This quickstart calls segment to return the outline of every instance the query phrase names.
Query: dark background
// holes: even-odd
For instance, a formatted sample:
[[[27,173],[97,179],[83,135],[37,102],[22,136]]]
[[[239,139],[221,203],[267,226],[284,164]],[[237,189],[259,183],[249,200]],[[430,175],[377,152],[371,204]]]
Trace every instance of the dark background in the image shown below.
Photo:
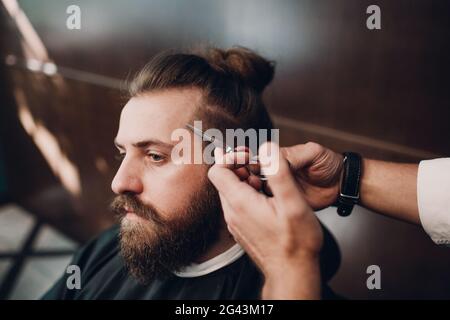
[[[222,47],[237,45],[246,46],[277,62],[276,76],[265,97],[275,123],[280,129],[282,145],[289,145],[313,140],[339,151],[354,150],[368,157],[387,160],[417,162],[422,159],[450,155],[450,60],[450,2],[442,0],[357,1],[229,0],[88,1],[24,0],[18,2],[21,9],[10,15],[1,0],[0,5],[1,28],[0,41],[0,147],[7,185],[8,200],[19,204],[77,241],[83,242],[110,225],[113,221],[107,207],[112,196],[110,184],[118,164],[114,162],[113,139],[116,133],[120,111],[125,102],[121,89],[122,81],[142,66],[156,53],[164,49],[187,48],[205,43]],[[450,253],[447,248],[437,248],[420,228],[378,216],[361,208],[348,218],[338,218],[331,208],[318,215],[335,235],[342,249],[343,261],[340,271],[331,284],[336,291],[350,298],[450,298]],[[382,273],[382,290],[369,291],[366,287],[366,267],[372,264],[380,265]],[[380,5],[382,30],[366,29],[366,8],[372,4]],[[81,30],[68,30],[66,8],[73,3],[81,7]],[[59,73],[49,75],[34,71],[29,59],[55,62]],[[23,29],[18,27],[24,16],[31,24]]]

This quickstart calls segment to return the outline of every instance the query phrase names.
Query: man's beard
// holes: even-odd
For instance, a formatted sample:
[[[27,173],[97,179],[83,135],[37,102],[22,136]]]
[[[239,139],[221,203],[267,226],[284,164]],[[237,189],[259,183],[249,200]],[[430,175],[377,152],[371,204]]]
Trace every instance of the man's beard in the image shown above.
[[[222,211],[218,194],[212,185],[208,182],[201,192],[196,193],[188,206],[172,214],[173,218],[166,220],[152,205],[144,205],[134,194],[125,194],[117,196],[113,201],[111,205],[112,210],[117,214],[121,222],[120,234],[120,251],[128,270],[140,283],[147,284],[157,278],[165,278],[173,272],[177,271],[193,262],[203,254],[217,240],[221,224]],[[125,206],[140,218],[134,219],[125,218],[126,214]]]

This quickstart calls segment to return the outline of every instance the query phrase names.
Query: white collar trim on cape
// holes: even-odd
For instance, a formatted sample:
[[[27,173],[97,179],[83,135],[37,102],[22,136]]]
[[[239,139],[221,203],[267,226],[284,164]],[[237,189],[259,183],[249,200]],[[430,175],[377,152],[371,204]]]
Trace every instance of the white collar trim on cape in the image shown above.
[[[224,252],[207,261],[197,264],[193,263],[190,265],[185,267],[179,271],[173,273],[176,275],[184,278],[197,277],[202,276],[213,272],[222,268],[232,263],[244,255],[244,251],[240,245],[237,243]]]

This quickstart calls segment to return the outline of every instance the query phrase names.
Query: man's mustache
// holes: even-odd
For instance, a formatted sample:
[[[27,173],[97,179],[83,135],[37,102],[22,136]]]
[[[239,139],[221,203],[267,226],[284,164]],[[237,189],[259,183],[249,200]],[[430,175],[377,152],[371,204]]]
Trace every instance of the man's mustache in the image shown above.
[[[162,224],[164,223],[160,216],[160,215],[154,206],[150,205],[143,204],[135,195],[129,194],[123,194],[115,197],[111,203],[110,207],[113,212],[117,215],[120,220],[126,216],[127,212],[131,211],[138,216],[145,219],[150,220],[158,224]]]

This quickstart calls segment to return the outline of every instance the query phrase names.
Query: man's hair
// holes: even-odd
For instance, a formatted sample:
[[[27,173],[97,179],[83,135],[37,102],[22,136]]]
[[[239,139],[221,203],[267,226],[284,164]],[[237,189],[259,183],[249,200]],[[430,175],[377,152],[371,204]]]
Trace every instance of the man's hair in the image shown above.
[[[187,53],[171,52],[164,52],[153,57],[128,85],[129,98],[142,95],[148,92],[159,90],[175,88],[198,88],[203,92],[204,100],[198,111],[199,120],[204,120],[208,126],[222,130],[226,128],[259,129],[272,129],[273,125],[262,99],[262,95],[265,88],[272,80],[274,75],[274,63],[265,59],[251,50],[241,47],[235,47],[226,50],[215,48],[205,48],[200,51]]]

